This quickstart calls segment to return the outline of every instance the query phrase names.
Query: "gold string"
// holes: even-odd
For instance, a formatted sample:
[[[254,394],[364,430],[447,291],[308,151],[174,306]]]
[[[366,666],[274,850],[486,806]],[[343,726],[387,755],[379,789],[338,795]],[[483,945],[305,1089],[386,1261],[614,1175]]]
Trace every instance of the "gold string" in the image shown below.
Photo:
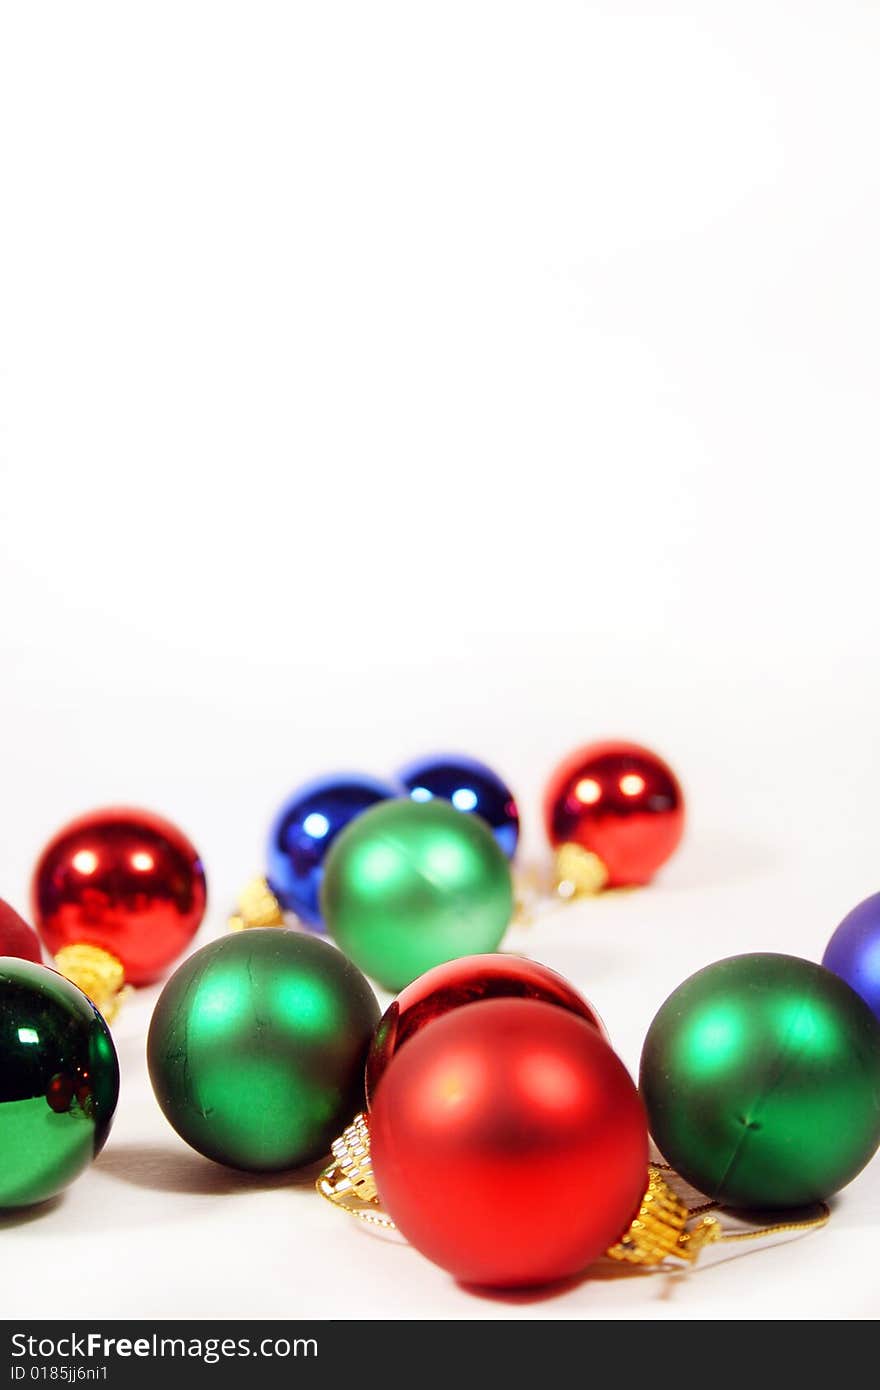
[[[720,1238],[720,1242],[739,1242],[757,1239],[768,1235],[805,1230],[819,1229],[827,1224],[830,1218],[831,1210],[825,1202],[819,1204],[821,1210],[818,1216],[800,1221],[780,1223],[751,1231],[732,1232],[723,1234]]]
[[[718,1239],[718,1243],[727,1242],[741,1242],[763,1238],[768,1235],[805,1230],[820,1229],[830,1221],[831,1210],[826,1202],[818,1202],[819,1212],[817,1216],[801,1220],[779,1223],[751,1231],[725,1232]],[[699,1216],[724,1209],[718,1201],[709,1200],[688,1208],[690,1218]],[[658,1162],[653,1165],[663,1171],[679,1176],[670,1165]]]
[[[331,1164],[320,1176],[316,1183],[317,1192],[336,1209],[344,1212],[367,1224],[377,1226],[386,1229],[395,1230],[396,1226],[391,1217],[382,1211],[375,1199],[371,1202],[365,1202],[350,1191],[340,1191],[331,1180],[338,1172],[337,1164]]]
[[[379,1209],[372,1209],[366,1208],[356,1209],[343,1205],[342,1209],[359,1220],[366,1224],[393,1231],[397,1229],[396,1224],[388,1215]]]

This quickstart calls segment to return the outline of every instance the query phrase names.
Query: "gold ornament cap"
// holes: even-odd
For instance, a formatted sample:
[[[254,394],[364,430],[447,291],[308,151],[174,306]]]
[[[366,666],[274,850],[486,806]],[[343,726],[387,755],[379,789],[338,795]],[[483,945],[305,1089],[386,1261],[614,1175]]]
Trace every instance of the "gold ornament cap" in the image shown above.
[[[657,1167],[649,1165],[649,1183],[636,1216],[620,1240],[608,1249],[607,1254],[612,1259],[638,1265],[656,1265],[668,1258],[676,1258],[688,1263],[693,1262],[703,1247],[722,1238],[722,1225],[714,1216],[704,1215],[693,1228],[687,1229],[691,1213],[684,1201],[674,1192]]]
[[[109,952],[100,947],[84,943],[62,947],[54,957],[58,971],[83,991],[108,1022],[114,1020],[124,1000],[131,991],[131,987],[125,985],[125,970],[120,960]]]
[[[236,912],[229,917],[228,923],[230,930],[242,930],[258,928],[284,927],[287,925],[281,905],[269,886],[265,877],[257,877],[250,881],[239,895]]]
[[[609,877],[607,867],[598,855],[574,843],[564,843],[558,847],[555,857],[555,889],[557,896],[565,900],[598,894],[606,887]]]
[[[316,1185],[321,1195],[337,1205],[346,1205],[352,1199],[364,1205],[378,1204],[378,1194],[371,1163],[368,1121],[365,1114],[359,1113],[349,1127],[334,1142],[331,1149],[333,1163],[321,1174]]]

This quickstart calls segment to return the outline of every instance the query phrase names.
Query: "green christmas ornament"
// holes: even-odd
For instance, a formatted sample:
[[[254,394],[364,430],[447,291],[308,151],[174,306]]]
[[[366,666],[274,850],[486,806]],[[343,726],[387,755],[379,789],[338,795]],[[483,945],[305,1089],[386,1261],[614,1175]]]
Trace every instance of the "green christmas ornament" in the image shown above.
[[[510,920],[514,904],[510,865],[488,826],[475,816],[464,816],[449,803],[438,799],[425,802],[402,799],[382,802],[358,816],[339,836],[326,857],[321,894],[322,914],[331,937],[365,972],[395,994],[428,969],[461,956],[496,951]]]
[[[723,959],[688,978],[664,1003],[650,1027],[642,1053],[640,1083],[654,1139],[667,1161],[697,1188],[722,1204],[736,1207],[779,1208],[806,1205],[830,1197],[858,1174],[880,1145],[880,1024],[862,999],[843,981],[819,965],[792,956],[758,953]]]
[[[154,1011],[147,1042],[148,1065],[154,1092],[166,1118],[187,1143],[210,1159],[229,1166],[256,1171],[284,1170],[320,1159],[364,1103],[364,1064],[380,1009],[369,985],[356,967],[329,944],[311,936],[279,928],[244,930],[211,943],[192,954],[167,982]]]
[[[19,1207],[47,1200],[69,1184],[98,1154],[107,1138],[118,1098],[119,1074],[116,1052],[106,1022],[83,993],[55,971],[26,960],[0,957],[0,1208]]]

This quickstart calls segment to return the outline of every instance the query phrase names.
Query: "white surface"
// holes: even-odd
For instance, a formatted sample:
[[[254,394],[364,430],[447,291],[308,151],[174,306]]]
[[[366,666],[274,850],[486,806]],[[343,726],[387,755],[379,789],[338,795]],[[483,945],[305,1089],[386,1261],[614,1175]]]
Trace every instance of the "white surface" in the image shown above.
[[[556,759],[583,738],[618,732],[657,745],[681,771],[691,798],[689,841],[654,890],[562,911],[511,942],[566,973],[594,1000],[631,1067],[655,1008],[683,976],[725,953],[764,947],[818,956],[842,912],[878,885],[877,418],[879,15],[856,3],[657,6],[468,4],[8,6],[0,35],[2,585],[0,892],[24,906],[30,865],[50,831],[79,809],[124,798],[180,820],[204,850],[213,894],[206,936],[218,932],[238,883],[260,865],[263,829],[278,800],[304,776],[342,764],[383,771],[424,748],[460,745],[498,764],[517,788],[537,851],[539,790]],[[467,1317],[743,1317],[875,1315],[880,1161],[844,1194],[827,1231],[682,1278],[619,1276],[531,1302],[473,1297],[411,1251],[369,1236],[299,1185],[251,1182],[200,1161],[166,1128],[147,1087],[142,1046],[152,997],[141,996],[117,1027],[124,1077],[119,1117],[104,1158],[51,1209],[4,1221],[5,1316],[345,1315]]]

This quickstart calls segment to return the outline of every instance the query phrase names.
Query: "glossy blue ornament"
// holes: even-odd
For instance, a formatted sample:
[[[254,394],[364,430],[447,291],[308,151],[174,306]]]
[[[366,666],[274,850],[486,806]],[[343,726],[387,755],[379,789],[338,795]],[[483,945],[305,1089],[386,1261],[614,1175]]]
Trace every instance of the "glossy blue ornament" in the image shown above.
[[[822,965],[844,979],[865,1001],[880,1020],[880,892],[865,899],[844,918],[832,936],[824,953]]]
[[[411,799],[422,802],[436,798],[448,800],[460,811],[479,815],[490,827],[499,846],[508,858],[514,857],[519,835],[519,816],[516,802],[511,791],[498,775],[484,763],[462,754],[424,756],[399,769],[395,780],[405,788]]]
[[[282,805],[271,827],[267,848],[267,881],[282,907],[294,913],[309,926],[323,928],[319,899],[324,859],[340,831],[363,811],[398,794],[392,787],[368,775],[353,773],[322,777],[302,786]]]

